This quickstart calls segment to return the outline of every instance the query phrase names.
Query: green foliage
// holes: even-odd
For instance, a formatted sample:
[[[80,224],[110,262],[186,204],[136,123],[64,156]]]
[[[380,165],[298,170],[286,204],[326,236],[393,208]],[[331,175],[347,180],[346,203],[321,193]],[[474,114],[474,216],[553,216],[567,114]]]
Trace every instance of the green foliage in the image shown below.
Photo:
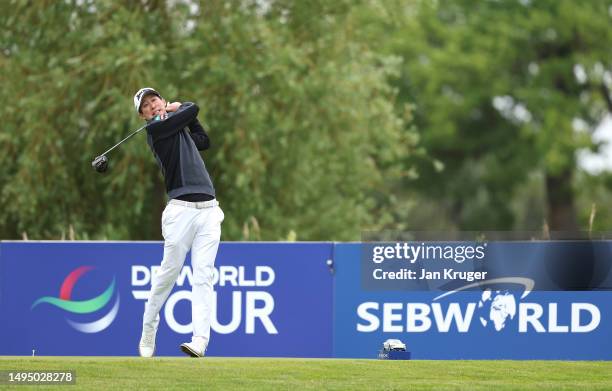
[[[159,220],[165,201],[162,178],[142,135],[112,153],[109,173],[99,176],[89,166],[92,158],[142,124],[132,109],[131,95],[141,86],[155,86],[168,100],[195,101],[201,106],[200,119],[208,126],[213,146],[204,156],[225,213],[224,240],[357,240],[361,231],[387,228],[426,230],[538,230],[547,219],[551,229],[588,228],[593,202],[598,206],[594,228],[603,229],[611,219],[604,206],[612,196],[608,172],[597,175],[581,172],[575,154],[582,149],[599,150],[592,131],[612,109],[611,0],[576,2],[571,0],[431,1],[427,0],[191,1],[11,1],[0,16],[0,64],[2,68],[0,151],[0,238],[19,238],[24,231],[32,238],[78,237],[96,239],[160,239]]]
[[[435,204],[441,209],[437,217],[423,227],[419,214],[429,208],[414,207],[416,230],[434,226],[447,218],[459,229],[540,229],[542,222],[517,216],[516,200],[533,172],[540,172],[546,189],[538,194],[546,199],[537,204],[545,211],[531,211],[532,215],[549,218],[552,229],[575,229],[575,191],[585,191],[573,186],[577,168],[576,151],[586,147],[595,147],[590,135],[607,113],[611,112],[609,78],[612,71],[612,30],[610,26],[612,1],[604,0],[581,2],[552,0],[532,1],[486,1],[449,0],[437,1],[372,1],[361,16],[366,38],[383,42],[383,52],[405,58],[401,76],[393,81],[399,89],[399,102],[415,102],[415,123],[428,154],[425,160],[414,154],[409,159],[417,159],[419,179],[411,184],[422,205]],[[584,126],[581,132],[574,126],[577,121]]]
[[[223,236],[225,240],[253,239],[356,240],[362,228],[377,227],[380,215],[388,214],[390,199],[378,195],[402,174],[402,164],[415,140],[394,109],[395,90],[387,84],[388,78],[397,76],[399,60],[381,55],[357,37],[348,1],[318,3],[316,8],[297,2],[203,1],[194,6],[184,2],[79,1],[33,2],[12,1],[2,14],[2,66],[4,75],[0,113],[4,120],[0,138],[0,209],[0,237],[16,238],[26,231],[30,238],[58,238],[73,229],[79,238],[138,239],[159,238],[159,217],[164,204],[162,179],[142,134],[111,153],[109,172],[98,176],[90,167],[91,159],[141,124],[132,107],[132,94],[142,86],[155,86],[168,100],[196,101],[201,107],[200,119],[208,126],[213,148],[204,155],[226,217]]]

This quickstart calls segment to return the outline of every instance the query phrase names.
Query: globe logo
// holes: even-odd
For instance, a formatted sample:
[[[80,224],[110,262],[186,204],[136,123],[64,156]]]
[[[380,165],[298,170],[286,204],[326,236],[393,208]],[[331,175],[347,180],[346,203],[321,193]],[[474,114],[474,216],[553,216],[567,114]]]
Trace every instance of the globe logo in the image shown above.
[[[492,322],[496,331],[500,331],[504,328],[508,318],[513,319],[516,314],[517,304],[514,296],[508,292],[495,291],[493,294],[490,289],[485,289],[482,294],[481,298],[478,303],[478,307],[481,311],[488,312],[488,316],[486,318],[483,316],[479,316],[480,322],[486,328],[490,320]]]

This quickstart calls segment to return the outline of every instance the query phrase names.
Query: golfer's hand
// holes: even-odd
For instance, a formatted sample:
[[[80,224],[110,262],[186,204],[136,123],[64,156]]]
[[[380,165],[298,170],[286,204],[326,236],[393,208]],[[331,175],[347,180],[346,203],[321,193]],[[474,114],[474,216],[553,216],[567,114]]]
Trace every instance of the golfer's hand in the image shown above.
[[[168,112],[176,112],[181,105],[181,104],[182,103],[178,102],[167,103],[166,110]]]

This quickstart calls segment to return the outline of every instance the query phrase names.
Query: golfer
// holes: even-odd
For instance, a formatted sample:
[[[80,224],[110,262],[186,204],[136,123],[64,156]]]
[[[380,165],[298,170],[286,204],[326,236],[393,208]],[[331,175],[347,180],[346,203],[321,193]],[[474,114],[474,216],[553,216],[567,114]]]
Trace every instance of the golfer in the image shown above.
[[[167,103],[158,92],[151,88],[142,88],[134,95],[134,105],[141,118],[147,121],[147,141],[163,173],[169,201],[162,214],[162,234],[164,238],[164,253],[160,268],[153,278],[151,290],[144,310],[142,335],[139,345],[139,354],[144,357],[154,356],[156,334],[159,323],[159,312],[175,283],[187,254],[191,249],[193,274],[192,289],[192,317],[193,333],[192,340],[180,345],[181,350],[192,357],[203,357],[209,341],[213,300],[213,270],[221,233],[221,225],[224,215],[215,198],[215,190],[199,151],[208,149],[210,145],[209,137],[197,118],[199,107],[193,103]]]

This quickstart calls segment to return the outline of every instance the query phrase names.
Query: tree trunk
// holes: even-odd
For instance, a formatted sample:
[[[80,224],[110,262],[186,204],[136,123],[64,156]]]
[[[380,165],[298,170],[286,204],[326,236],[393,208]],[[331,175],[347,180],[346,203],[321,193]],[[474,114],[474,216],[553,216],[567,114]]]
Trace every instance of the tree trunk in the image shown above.
[[[579,230],[575,206],[573,189],[572,188],[572,172],[569,168],[555,175],[548,173],[546,174],[547,210],[548,223],[551,233],[558,232],[553,238],[563,235],[563,238],[577,238]]]

